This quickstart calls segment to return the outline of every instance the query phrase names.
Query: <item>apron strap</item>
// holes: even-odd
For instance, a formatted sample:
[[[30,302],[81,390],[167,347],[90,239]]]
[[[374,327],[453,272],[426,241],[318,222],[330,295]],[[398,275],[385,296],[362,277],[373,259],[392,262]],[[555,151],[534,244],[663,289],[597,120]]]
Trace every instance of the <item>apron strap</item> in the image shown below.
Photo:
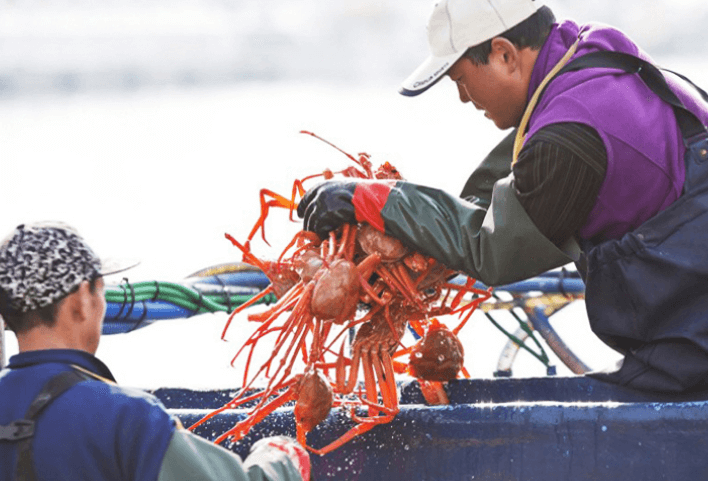
[[[34,434],[36,421],[44,409],[67,390],[76,384],[91,378],[82,373],[72,369],[61,373],[51,378],[42,388],[40,392],[31,403],[23,419],[18,419],[7,425],[0,425],[0,441],[18,442],[18,451],[15,477],[15,481],[37,481],[33,460],[32,441]]]
[[[637,73],[647,86],[651,90],[661,99],[672,106],[686,146],[690,144],[690,140],[706,134],[706,126],[690,111],[684,105],[668,85],[664,76],[658,68],[645,60],[629,54],[618,52],[601,51],[591,53],[575,59],[558,72],[558,75],[587,68],[608,68],[617,69],[632,74]],[[708,94],[683,76],[672,72],[692,85],[705,101],[708,102]]]
[[[659,69],[650,63],[633,55],[620,52],[604,51],[593,52],[579,57],[568,63],[568,59],[575,51],[577,40],[559,63],[550,71],[536,90],[525,111],[518,129],[514,145],[512,166],[516,161],[526,138],[525,133],[529,119],[539,99],[552,79],[564,73],[589,68],[609,68],[621,70],[627,73],[637,73],[651,91],[664,101],[672,106],[686,147],[691,144],[694,139],[706,136],[708,131],[696,115],[687,109],[668,85],[665,78]],[[684,76],[671,71],[667,70],[692,85],[705,101],[708,102],[708,94]]]
[[[532,113],[535,108],[537,103],[549,82],[558,74],[574,54],[579,43],[579,38],[568,50],[558,63],[555,65],[542,81],[534,93],[525,110],[516,133],[513,150],[512,165],[516,163],[519,154],[525,141],[526,135],[526,129]]]

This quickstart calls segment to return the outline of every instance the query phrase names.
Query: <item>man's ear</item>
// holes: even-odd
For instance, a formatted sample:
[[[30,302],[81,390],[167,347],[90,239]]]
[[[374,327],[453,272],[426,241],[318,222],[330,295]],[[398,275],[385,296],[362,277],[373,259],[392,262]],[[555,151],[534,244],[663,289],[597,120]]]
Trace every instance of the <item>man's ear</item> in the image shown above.
[[[506,69],[508,73],[512,73],[519,69],[520,53],[517,47],[512,42],[505,38],[501,37],[494,37],[491,42],[490,62],[493,61],[499,66],[501,66]]]
[[[62,301],[61,309],[66,309],[66,313],[69,314],[71,319],[82,322],[88,319],[91,311],[91,298],[90,285],[89,281],[85,280],[79,284],[77,289]]]

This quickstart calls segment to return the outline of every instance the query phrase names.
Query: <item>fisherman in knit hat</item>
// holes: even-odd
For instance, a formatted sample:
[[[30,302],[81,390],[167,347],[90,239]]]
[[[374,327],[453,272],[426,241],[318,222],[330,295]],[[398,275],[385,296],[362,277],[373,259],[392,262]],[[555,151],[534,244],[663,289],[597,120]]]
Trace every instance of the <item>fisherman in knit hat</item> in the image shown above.
[[[118,386],[107,366],[94,356],[98,347],[106,307],[103,276],[123,271],[131,265],[119,262],[105,266],[75,229],[60,223],[19,225],[0,245],[0,313],[9,327],[16,335],[20,351],[0,374],[0,479],[17,481],[102,480],[211,480],[270,481],[309,480],[310,461],[307,452],[292,439],[283,437],[264,438],[253,446],[252,453],[244,463],[233,453],[183,429],[179,421],[168,414],[158,399],[144,392]]]

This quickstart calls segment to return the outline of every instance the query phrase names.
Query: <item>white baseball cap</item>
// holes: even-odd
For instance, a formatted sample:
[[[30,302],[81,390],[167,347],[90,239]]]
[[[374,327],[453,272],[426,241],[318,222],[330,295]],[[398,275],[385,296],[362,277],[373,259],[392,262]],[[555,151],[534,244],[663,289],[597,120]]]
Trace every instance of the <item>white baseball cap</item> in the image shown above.
[[[427,27],[431,55],[402,83],[399,93],[408,96],[416,96],[431,87],[444,76],[449,69],[467,50],[505,32],[533,15],[543,4],[543,0],[440,0],[435,5]]]

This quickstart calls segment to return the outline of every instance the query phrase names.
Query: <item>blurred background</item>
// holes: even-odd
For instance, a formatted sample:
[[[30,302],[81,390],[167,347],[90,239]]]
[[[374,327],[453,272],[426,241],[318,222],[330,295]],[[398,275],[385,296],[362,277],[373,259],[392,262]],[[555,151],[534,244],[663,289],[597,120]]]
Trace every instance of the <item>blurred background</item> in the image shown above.
[[[413,100],[397,94],[398,86],[428,54],[425,28],[433,0],[131,0],[0,0],[0,238],[20,223],[52,219],[73,223],[102,256],[138,258],[142,265],[127,273],[130,281],[154,280],[177,281],[209,265],[240,260],[240,253],[223,238],[226,231],[243,241],[259,214],[258,192],[264,187],[288,195],[295,178],[351,165],[344,155],[299,131],[306,128],[352,153],[369,152],[375,165],[389,160],[410,180],[458,193],[476,165],[504,135],[470,105],[460,104],[453,83],[446,81]],[[237,333],[252,329],[243,321],[228,344],[218,339],[226,317],[215,314],[156,325],[129,334],[104,337],[99,354],[125,383],[145,387],[182,384],[192,386],[233,385],[234,373],[227,365],[239,345]],[[708,86],[707,40],[708,8],[703,0],[587,0],[548,0],[559,18],[608,23],[627,31],[659,64],[688,75],[699,85]],[[601,368],[617,357],[590,333],[581,302],[557,315],[559,332],[592,368]],[[504,341],[483,318],[471,323],[465,346],[470,359],[468,367],[476,376],[490,376]],[[256,241],[254,251],[265,258],[276,256],[300,225],[287,221],[287,213],[275,212],[265,227],[271,246]],[[532,361],[517,375],[545,375]],[[16,349],[10,336],[9,354]]]
[[[293,180],[349,161],[327,146],[297,133],[303,129],[314,131],[348,151],[372,153],[375,162],[393,161],[408,179],[458,192],[472,169],[504,134],[470,107],[459,104],[452,82],[444,81],[424,95],[410,99],[397,94],[398,86],[428,54],[425,28],[433,0],[353,0],[346,2],[307,0],[0,0],[0,203],[0,231],[26,221],[56,218],[73,221],[98,243],[98,250],[144,259],[139,276],[180,276],[227,257],[233,250],[222,240],[224,230],[238,236],[254,222],[259,188],[288,192]],[[646,1],[635,0],[549,1],[558,18],[609,23],[623,29],[662,65],[684,73],[700,85],[705,76],[708,9],[702,0]]]
[[[405,77],[426,52],[424,28],[432,4],[431,0],[356,0],[345,2],[328,2],[321,0],[1,0],[0,6],[0,95],[5,97],[48,93],[72,93],[90,91],[129,91],[170,86],[207,86],[255,82],[297,81],[359,85],[366,83],[379,85]],[[698,55],[708,42],[708,34],[704,27],[708,14],[705,3],[698,0],[657,1],[629,0],[600,0],[588,1],[557,0],[548,2],[560,18],[609,23],[624,30],[655,57]]]

